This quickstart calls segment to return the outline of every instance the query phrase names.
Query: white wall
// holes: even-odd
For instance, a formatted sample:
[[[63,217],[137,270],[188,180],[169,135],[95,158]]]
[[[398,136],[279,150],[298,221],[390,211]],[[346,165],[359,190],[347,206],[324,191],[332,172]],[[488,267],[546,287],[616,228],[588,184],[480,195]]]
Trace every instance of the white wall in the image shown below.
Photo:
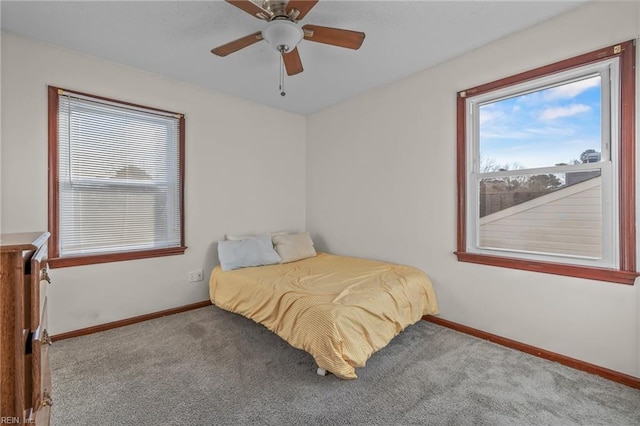
[[[53,283],[49,288],[50,331],[54,334],[183,305],[208,299],[208,275],[217,260],[215,241],[224,237],[225,233],[240,233],[303,229],[305,220],[305,118],[140,71],[9,34],[2,33],[2,62],[1,231],[8,232],[47,230],[47,84],[183,113],[186,117],[186,189],[185,193],[186,243],[189,248],[184,255],[88,266],[55,269],[51,271]],[[195,284],[186,283],[188,271],[204,268],[205,281]]]
[[[322,249],[337,253],[395,261],[419,267],[429,274],[435,285],[443,318],[635,376],[640,376],[639,309],[639,284],[629,286],[458,262],[454,254],[456,244],[456,92],[503,77],[636,37],[640,31],[640,3],[593,3],[412,76],[307,117],[307,226]]]

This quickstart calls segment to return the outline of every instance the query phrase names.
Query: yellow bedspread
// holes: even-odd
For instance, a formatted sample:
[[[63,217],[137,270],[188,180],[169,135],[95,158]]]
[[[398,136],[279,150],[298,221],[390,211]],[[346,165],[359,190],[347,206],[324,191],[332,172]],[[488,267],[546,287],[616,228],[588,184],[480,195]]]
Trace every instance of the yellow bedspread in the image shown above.
[[[373,353],[387,345],[392,338],[425,315],[438,313],[436,297],[430,279],[421,271],[412,267],[321,253],[315,257],[284,264],[246,268],[224,272],[218,266],[212,271],[210,279],[210,295],[212,303],[221,308],[247,317],[265,326],[292,345],[311,354],[318,366],[344,379],[356,378],[355,367],[362,367]]]

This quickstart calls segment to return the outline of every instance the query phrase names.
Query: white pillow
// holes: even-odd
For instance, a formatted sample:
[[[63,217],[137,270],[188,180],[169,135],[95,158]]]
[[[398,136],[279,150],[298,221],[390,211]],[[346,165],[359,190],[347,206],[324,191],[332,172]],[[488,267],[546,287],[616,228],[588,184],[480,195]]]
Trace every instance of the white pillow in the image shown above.
[[[274,249],[269,234],[262,234],[255,236],[240,240],[228,240],[218,241],[218,256],[222,270],[225,271],[246,267],[275,264],[281,262],[281,258]]]
[[[313,242],[308,231],[303,233],[278,235],[272,236],[272,240],[276,251],[282,259],[282,263],[285,263],[316,256],[317,254],[314,248]]]
[[[227,234],[226,236],[226,240],[230,240],[234,241],[247,239],[248,238],[256,236],[254,235],[236,235],[232,234],[232,235]],[[288,233],[285,231],[277,231],[279,232],[274,232],[270,233],[271,238],[272,237],[276,235],[282,235]]]
[[[236,241],[243,240],[253,237],[257,236],[255,235],[231,235],[227,234],[226,236],[226,240],[232,241]]]

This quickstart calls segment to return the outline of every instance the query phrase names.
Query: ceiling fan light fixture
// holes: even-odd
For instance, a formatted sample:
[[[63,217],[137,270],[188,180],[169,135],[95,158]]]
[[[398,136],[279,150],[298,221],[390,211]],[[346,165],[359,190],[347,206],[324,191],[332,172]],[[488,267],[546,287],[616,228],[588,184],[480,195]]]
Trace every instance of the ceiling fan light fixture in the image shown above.
[[[263,38],[279,52],[289,52],[293,50],[302,39],[304,35],[303,31],[297,24],[285,19],[278,19],[270,22],[262,32]]]

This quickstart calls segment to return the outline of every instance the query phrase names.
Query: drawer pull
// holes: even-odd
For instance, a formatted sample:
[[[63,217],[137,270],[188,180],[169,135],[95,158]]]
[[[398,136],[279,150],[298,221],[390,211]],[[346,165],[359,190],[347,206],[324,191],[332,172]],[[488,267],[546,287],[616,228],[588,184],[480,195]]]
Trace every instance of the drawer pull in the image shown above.
[[[53,342],[47,330],[45,329],[44,328],[42,335],[41,342],[44,343],[48,345],[52,345]]]
[[[53,401],[51,397],[51,396],[46,389],[45,389],[43,393],[43,398],[42,403],[41,403],[43,407],[49,406],[53,406]]]
[[[48,272],[46,268],[43,268],[41,269],[40,280],[46,280],[50,285],[51,281],[51,280],[48,274]]]

